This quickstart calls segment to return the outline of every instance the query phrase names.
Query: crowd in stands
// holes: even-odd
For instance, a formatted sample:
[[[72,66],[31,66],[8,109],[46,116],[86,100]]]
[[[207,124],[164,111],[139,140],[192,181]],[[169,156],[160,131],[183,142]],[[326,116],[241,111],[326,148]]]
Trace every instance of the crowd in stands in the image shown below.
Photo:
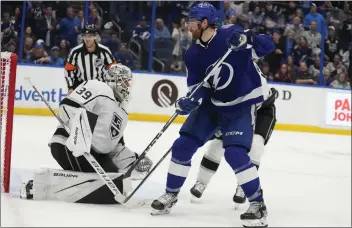
[[[352,2],[345,1],[259,1],[232,1],[224,0],[223,5],[223,12],[220,12],[220,1],[214,1],[210,2],[217,8],[223,25],[230,24],[237,24],[259,33],[266,33],[272,35],[276,48],[274,52],[257,62],[269,81],[314,85],[323,85],[338,88],[349,88],[352,77],[351,51],[352,47]],[[180,1],[157,1],[156,18],[155,22],[151,23],[152,2],[113,1],[109,2],[89,1],[88,18],[88,23],[94,23],[100,30],[99,42],[109,47],[116,59],[134,70],[149,70],[149,54],[153,55],[152,64],[152,70],[157,72],[174,73],[186,73],[183,61],[184,54],[192,42],[192,35],[185,24],[189,10],[197,1],[184,2]],[[10,1],[1,1],[2,16],[1,21],[1,50],[20,53],[20,39],[21,27],[24,26],[23,47],[21,59],[23,63],[42,64],[60,66],[64,64],[71,48],[83,42],[80,32],[84,22],[85,2],[71,1],[28,1],[26,7],[26,17],[22,26],[22,2]],[[322,71],[323,77],[319,77]]]

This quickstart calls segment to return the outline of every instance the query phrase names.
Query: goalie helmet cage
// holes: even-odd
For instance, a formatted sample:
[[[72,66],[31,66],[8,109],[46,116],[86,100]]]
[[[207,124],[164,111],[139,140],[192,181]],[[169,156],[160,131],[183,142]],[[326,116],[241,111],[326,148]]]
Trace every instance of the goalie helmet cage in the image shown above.
[[[17,55],[13,53],[7,52],[1,52],[1,69],[0,92],[0,114],[1,116],[0,121],[1,129],[0,133],[1,165],[1,192],[9,193],[10,188],[10,181],[11,159],[12,138],[13,122],[14,109],[15,93],[16,73],[17,63]]]

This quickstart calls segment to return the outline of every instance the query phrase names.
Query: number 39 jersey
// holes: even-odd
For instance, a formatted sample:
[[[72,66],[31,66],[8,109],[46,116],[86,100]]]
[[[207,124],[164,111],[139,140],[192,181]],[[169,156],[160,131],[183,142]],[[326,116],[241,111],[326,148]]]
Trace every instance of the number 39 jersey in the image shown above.
[[[60,102],[59,111],[60,116],[65,123],[69,123],[69,121],[74,115],[77,108],[83,108],[87,110],[89,120],[93,122],[90,124],[93,131],[92,148],[95,152],[105,154],[111,152],[117,145],[122,136],[128,120],[128,113],[122,108],[120,103],[116,101],[112,90],[106,83],[95,80],[89,80],[80,85],[68,96]]]

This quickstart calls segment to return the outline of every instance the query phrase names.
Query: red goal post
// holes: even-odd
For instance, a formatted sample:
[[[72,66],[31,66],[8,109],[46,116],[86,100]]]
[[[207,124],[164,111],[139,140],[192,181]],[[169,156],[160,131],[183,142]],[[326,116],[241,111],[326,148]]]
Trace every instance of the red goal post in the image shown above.
[[[13,122],[14,108],[15,94],[16,74],[17,62],[18,58],[16,54],[8,52],[1,52],[1,69],[0,92],[0,111],[1,119],[0,117],[1,130],[0,134],[1,162],[1,191],[7,193],[9,192],[10,188],[10,181],[11,159],[12,138]]]

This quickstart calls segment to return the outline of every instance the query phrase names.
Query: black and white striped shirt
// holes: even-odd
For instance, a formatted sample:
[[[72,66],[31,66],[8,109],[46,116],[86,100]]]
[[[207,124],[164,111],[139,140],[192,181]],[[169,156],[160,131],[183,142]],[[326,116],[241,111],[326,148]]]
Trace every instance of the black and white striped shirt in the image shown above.
[[[116,63],[116,61],[108,47],[98,43],[96,43],[96,50],[93,52],[88,52],[84,42],[72,49],[68,57],[67,61],[65,65],[65,78],[69,89],[74,89],[80,84],[84,81],[91,80],[95,79],[101,81],[105,81],[104,76],[108,68],[111,64]]]

